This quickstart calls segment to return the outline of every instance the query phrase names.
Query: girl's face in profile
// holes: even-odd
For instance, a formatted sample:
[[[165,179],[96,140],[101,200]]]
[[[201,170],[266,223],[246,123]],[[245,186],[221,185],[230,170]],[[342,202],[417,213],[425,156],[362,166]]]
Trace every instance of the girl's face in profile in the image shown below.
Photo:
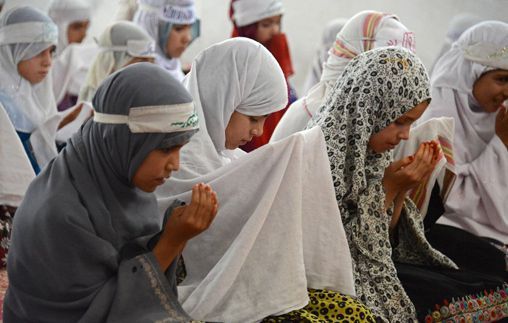
[[[256,38],[257,41],[264,44],[270,41],[274,35],[279,34],[281,29],[281,15],[277,15],[279,16],[274,16],[263,19],[259,21],[257,25]]]
[[[473,86],[473,95],[480,105],[485,111],[490,113],[497,112],[500,108],[504,107],[503,102],[508,100],[508,70],[497,69],[497,70],[489,71],[476,80]]]
[[[235,149],[251,141],[255,137],[261,136],[263,133],[263,129],[264,123],[268,115],[260,116],[248,116],[239,112],[235,111],[232,115],[225,130],[225,136],[226,140],[225,145],[226,149]]]
[[[55,50],[55,46],[51,46],[30,59],[20,61],[17,66],[18,73],[33,85],[41,82],[46,77],[50,70],[52,64],[52,60],[53,54]]]
[[[188,24],[180,25],[177,24],[173,25],[170,33],[169,33],[165,51],[167,55],[171,58],[178,58],[181,56],[192,40],[192,25]]]
[[[412,109],[401,116],[379,132],[371,136],[369,140],[368,147],[377,153],[382,153],[386,151],[394,149],[398,145],[401,140],[407,140],[409,137],[409,133],[412,123],[421,117],[430,102],[424,101],[416,106]]]
[[[132,180],[133,185],[145,192],[153,192],[158,186],[163,184],[170,176],[173,171],[177,171],[179,168],[179,164],[180,150],[182,146],[175,146],[167,149],[155,149],[150,152],[136,171]]]

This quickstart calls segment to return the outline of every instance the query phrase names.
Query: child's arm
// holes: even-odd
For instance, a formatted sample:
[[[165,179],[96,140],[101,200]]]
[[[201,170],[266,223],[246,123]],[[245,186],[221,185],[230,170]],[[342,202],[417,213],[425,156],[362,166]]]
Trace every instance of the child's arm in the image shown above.
[[[209,185],[203,184],[198,184],[193,187],[191,202],[189,205],[176,208],[168,219],[161,237],[155,246],[153,252],[163,271],[167,269],[173,261],[182,251],[187,241],[204,231],[210,226],[218,210],[218,203],[216,194]]]

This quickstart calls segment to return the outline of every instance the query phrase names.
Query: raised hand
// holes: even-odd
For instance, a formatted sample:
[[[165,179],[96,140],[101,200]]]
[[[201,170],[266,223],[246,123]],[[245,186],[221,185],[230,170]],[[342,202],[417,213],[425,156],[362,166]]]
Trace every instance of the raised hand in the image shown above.
[[[185,206],[175,208],[167,221],[162,235],[159,241],[156,245],[153,251],[162,269],[165,270],[183,249],[187,241],[209,228],[218,211],[218,202],[216,194],[209,185],[201,183],[195,185],[192,190],[192,195],[190,204]]]

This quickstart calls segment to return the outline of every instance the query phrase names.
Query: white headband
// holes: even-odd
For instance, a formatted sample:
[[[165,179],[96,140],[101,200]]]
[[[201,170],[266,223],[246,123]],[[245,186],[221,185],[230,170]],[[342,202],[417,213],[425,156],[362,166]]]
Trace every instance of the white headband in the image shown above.
[[[5,26],[0,28],[0,44],[29,43],[38,42],[57,43],[58,37],[58,28],[53,22],[26,22],[24,23],[19,23]]]
[[[281,0],[241,0],[233,2],[233,6],[234,14],[233,16],[235,23],[238,27],[242,27],[272,16],[282,15],[284,11]]]
[[[162,14],[161,19],[174,24],[193,24],[196,20],[196,15],[195,6],[191,4],[192,5],[184,6],[168,5],[164,6],[162,10]]]
[[[110,114],[95,112],[93,120],[98,123],[111,124],[127,124],[132,133],[168,133],[185,131],[198,129],[198,118],[195,111],[193,102],[171,105],[151,106],[135,107],[129,109],[129,115]]]
[[[156,54],[155,47],[155,42],[151,40],[128,40],[126,46],[110,46],[108,47],[102,46],[101,49],[106,50],[114,51],[127,52],[130,56],[134,57],[151,58],[155,58]]]
[[[464,57],[469,60],[484,65],[501,69],[508,70],[508,46],[501,47],[497,45],[489,43],[478,43],[467,47],[464,50]]]

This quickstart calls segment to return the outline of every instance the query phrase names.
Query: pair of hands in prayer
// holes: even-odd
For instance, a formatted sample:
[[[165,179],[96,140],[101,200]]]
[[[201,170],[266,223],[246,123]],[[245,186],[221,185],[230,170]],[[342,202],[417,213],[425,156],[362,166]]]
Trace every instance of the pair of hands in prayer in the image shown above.
[[[187,241],[209,228],[217,213],[218,209],[218,200],[216,194],[209,185],[201,183],[195,185],[192,189],[192,195],[190,204],[183,206],[174,209],[167,221],[160,239],[153,251],[163,271],[167,269],[171,263],[182,251]]]
[[[434,141],[421,143],[415,154],[393,162],[386,168],[382,182],[384,187],[386,196],[385,203],[385,209],[388,209],[394,202],[394,210],[389,229],[393,230],[396,226],[400,217],[401,212],[405,198],[410,190],[418,186],[422,181],[426,181],[433,171],[439,160],[440,150],[438,143]]]
[[[496,116],[495,131],[496,134],[501,140],[508,149],[508,112],[507,108],[501,108],[497,114]]]

